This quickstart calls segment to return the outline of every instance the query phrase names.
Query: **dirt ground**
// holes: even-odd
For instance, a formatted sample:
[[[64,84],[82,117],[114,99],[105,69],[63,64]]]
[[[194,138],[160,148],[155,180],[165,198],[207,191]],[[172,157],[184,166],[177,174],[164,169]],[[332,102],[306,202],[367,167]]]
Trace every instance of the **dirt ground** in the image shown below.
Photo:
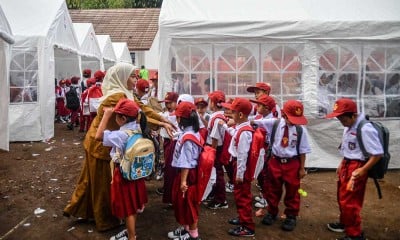
[[[76,219],[62,217],[62,211],[69,200],[80,172],[84,154],[82,143],[84,133],[68,131],[65,124],[57,123],[55,131],[55,137],[48,142],[37,142],[11,143],[10,152],[0,152],[0,239],[107,239],[124,227],[103,233],[96,231],[93,223],[87,222],[81,222]],[[335,239],[343,234],[334,233],[327,230],[326,223],[337,220],[338,214],[338,209],[336,201],[336,188],[335,171],[311,171],[302,182],[302,188],[308,192],[308,196],[302,198],[301,209],[296,229],[292,232],[283,232],[280,228],[280,221],[269,227],[260,224],[260,218],[254,217],[256,224],[256,235],[253,239],[263,239],[267,240],[280,239],[319,239],[324,240]],[[400,170],[393,170],[388,173],[384,180],[380,182],[383,193],[383,199],[379,200],[373,182],[369,181],[362,214],[364,231],[369,240],[400,239]],[[154,190],[162,185],[162,181],[152,180],[147,182],[148,192],[150,201],[145,210],[138,218],[137,231],[138,239],[166,239],[167,232],[177,227],[171,208],[167,210]],[[227,231],[231,226],[226,222],[229,218],[237,216],[232,193],[228,193],[229,208],[220,210],[210,210],[202,206],[200,215],[199,232],[203,240],[216,239],[238,239],[228,235]],[[35,210],[45,209],[44,213],[34,214]],[[255,186],[253,193],[257,193]]]

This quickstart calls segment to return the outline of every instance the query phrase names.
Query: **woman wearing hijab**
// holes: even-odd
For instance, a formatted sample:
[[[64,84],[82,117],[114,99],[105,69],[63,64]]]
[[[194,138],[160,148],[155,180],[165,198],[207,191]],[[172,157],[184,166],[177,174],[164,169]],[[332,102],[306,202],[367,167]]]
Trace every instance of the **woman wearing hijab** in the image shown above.
[[[103,108],[108,107],[115,107],[119,100],[123,98],[133,99],[138,103],[141,109],[146,115],[148,121],[167,129],[171,135],[173,128],[167,120],[134,97],[132,91],[135,86],[135,66],[125,63],[119,63],[108,70],[102,85],[103,96],[97,114],[92,123],[83,143],[86,157],[84,161],[82,170],[70,202],[64,209],[64,216],[73,216],[84,219],[94,219],[98,231],[105,231],[120,225],[120,221],[112,215],[111,211],[110,196],[111,170],[110,172],[110,148],[104,147],[101,141],[95,140],[96,132],[103,116]],[[120,129],[118,125],[114,120],[108,123],[107,129],[114,130]]]

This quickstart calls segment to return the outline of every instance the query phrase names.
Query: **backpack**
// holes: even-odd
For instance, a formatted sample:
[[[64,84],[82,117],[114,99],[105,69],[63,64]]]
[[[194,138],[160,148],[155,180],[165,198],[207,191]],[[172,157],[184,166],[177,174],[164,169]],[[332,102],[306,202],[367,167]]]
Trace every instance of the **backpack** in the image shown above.
[[[272,149],[276,132],[277,128],[279,124],[280,120],[279,119],[275,121],[272,128],[270,141],[267,154],[267,161],[272,155]],[[297,134],[297,143],[296,147],[297,155],[300,155],[299,148],[300,148],[300,144],[303,131],[302,127],[299,125],[295,125]]]
[[[95,85],[95,86],[90,87],[88,90],[88,95],[87,95],[89,106],[89,111],[92,113],[97,113],[97,110],[101,103],[100,99],[103,96],[102,91],[100,87]]]
[[[382,146],[384,153],[382,157],[368,172],[368,176],[374,179],[374,182],[377,189],[379,198],[381,199],[382,195],[378,179],[382,179],[386,173],[388,168],[389,163],[391,156],[389,152],[389,142],[390,134],[388,129],[382,123],[378,122],[369,121],[369,120],[367,115],[366,119],[362,120],[359,124],[357,128],[357,140],[365,158],[368,159],[369,155],[365,148],[364,143],[363,145],[361,130],[363,126],[367,123],[371,123],[373,127],[377,130],[379,138],[380,143]]]
[[[266,134],[266,130],[262,128],[258,128],[254,130],[251,126],[245,126],[240,128],[236,134],[236,136],[240,136],[241,132],[248,131],[252,132],[252,142],[249,151],[244,178],[251,181],[257,178],[264,166],[265,160],[265,154],[266,150],[264,149]],[[238,138],[234,146],[238,147]]]
[[[147,138],[143,138],[142,134],[138,131],[127,130],[126,132],[129,136],[128,140],[125,146],[123,156],[120,162],[120,170],[123,178],[129,180],[136,180],[148,176],[152,173],[154,165],[155,153],[155,148],[153,142]]]
[[[222,148],[220,158],[220,162],[224,165],[228,165],[231,157],[230,153],[228,151],[229,147],[232,137],[229,133],[225,131]],[[210,127],[211,128],[207,129],[207,134],[208,136],[208,131],[210,131],[213,129],[214,125],[216,119],[220,119],[224,121],[225,123],[227,122],[227,118],[222,114],[218,114],[211,118],[210,121]]]
[[[198,160],[197,173],[197,186],[198,200],[199,204],[201,202],[209,180],[216,156],[216,149],[210,146],[204,145],[204,140],[201,138],[200,142],[193,134],[185,134],[182,139],[182,145],[187,141],[191,141],[197,145],[202,149]]]
[[[66,94],[66,107],[71,110],[75,111],[75,110],[79,109],[80,105],[80,101],[76,90],[76,87],[72,86],[70,86],[70,88],[68,92]]]

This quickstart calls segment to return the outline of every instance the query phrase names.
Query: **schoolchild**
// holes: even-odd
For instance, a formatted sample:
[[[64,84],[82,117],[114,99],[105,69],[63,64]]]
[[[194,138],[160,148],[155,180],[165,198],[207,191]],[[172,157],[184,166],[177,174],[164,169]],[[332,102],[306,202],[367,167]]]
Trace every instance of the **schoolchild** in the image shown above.
[[[72,130],[73,128],[78,126],[80,122],[79,115],[81,111],[80,105],[78,109],[70,109],[71,113],[71,117],[70,121],[67,126],[69,130]],[[79,83],[80,77],[77,77],[75,76],[71,78],[71,85],[69,91],[73,88],[74,88],[77,93],[77,95],[79,99],[80,102],[81,100],[81,94],[82,92],[81,87]]]
[[[66,81],[67,80],[63,79],[59,81],[59,86],[56,87],[56,100],[57,116],[60,122],[65,123],[68,119],[69,114],[69,110],[66,108],[65,89]]]
[[[210,119],[210,115],[207,111],[208,103],[204,98],[200,97],[195,99],[195,103],[197,110],[198,115],[200,120],[200,129],[199,131],[204,140],[205,139],[207,138],[208,130],[207,131],[208,122]]]
[[[255,93],[254,94],[256,99],[258,99],[260,96],[265,95],[269,96],[271,91],[271,87],[270,84],[261,82],[257,82],[255,85],[247,88],[247,92]],[[274,116],[280,118],[281,116],[281,111],[280,107],[276,104],[274,108],[271,110]],[[252,118],[251,120],[253,120]]]
[[[300,207],[300,197],[298,190],[300,187],[300,181],[306,174],[304,166],[306,158],[306,154],[311,152],[306,129],[303,125],[307,125],[307,120],[304,116],[304,109],[302,103],[296,100],[288,100],[284,105],[282,112],[282,118],[278,120],[272,119],[263,119],[251,121],[255,124],[266,129],[267,133],[271,133],[275,121],[279,121],[277,126],[272,148],[272,154],[268,161],[268,169],[264,183],[267,191],[263,193],[268,202],[267,213],[262,219],[262,223],[266,225],[272,225],[277,219],[279,211],[278,205],[281,199],[284,186],[285,190],[284,202],[285,206],[284,213],[286,217],[282,223],[281,228],[286,231],[293,231],[296,225],[296,219],[298,215]],[[297,125],[302,129],[301,139],[299,144],[298,142]]]
[[[178,104],[175,113],[179,126],[182,131],[177,141],[173,156],[172,165],[178,172],[173,184],[172,197],[174,211],[176,220],[182,226],[168,233],[168,237],[171,239],[182,240],[195,240],[199,239],[198,227],[199,213],[199,206],[196,183],[197,183],[197,172],[198,160],[200,155],[201,149],[197,144],[189,140],[182,142],[186,135],[192,135],[199,141],[201,141],[201,137],[198,131],[199,129],[199,123],[198,116],[196,112],[196,107],[193,103],[187,102],[182,102]]]
[[[141,102],[146,105],[148,104],[148,102],[149,94],[148,96],[150,86],[148,81],[143,79],[138,79],[138,80],[136,83],[136,88],[135,86],[136,92],[136,94]]]
[[[357,140],[357,129],[360,122],[365,119],[364,113],[357,113],[357,105],[353,100],[346,98],[337,99],[332,112],[325,117],[332,118],[336,117],[344,127],[342,142],[340,146],[340,151],[343,157],[337,171],[338,178],[337,191],[337,197],[340,213],[339,222],[331,223],[327,225],[329,230],[336,232],[345,232],[346,236],[338,239],[343,240],[362,240],[366,239],[362,230],[360,213],[362,208],[368,177],[368,171],[373,165],[379,161],[384,152],[382,148],[381,144],[376,144],[380,142],[377,130],[369,123],[364,124],[361,130],[362,140],[366,150],[370,155],[369,158],[365,158]]]
[[[162,202],[168,204],[172,204],[172,188],[175,176],[176,176],[176,169],[173,168],[171,164],[172,162],[173,154],[176,142],[176,140],[170,137],[165,129],[161,128],[160,132],[160,136],[163,140],[164,167],[163,168],[163,187],[156,189],[157,194],[163,195]],[[176,118],[175,111],[177,104],[178,94],[174,92],[167,92],[164,100],[159,102],[164,102],[166,111],[160,114],[175,126],[178,130],[179,128]]]
[[[248,116],[252,110],[252,104],[248,99],[240,98],[236,98],[232,104],[224,103],[221,105],[224,107],[232,110],[232,117],[236,125],[236,131],[233,136],[229,148],[229,152],[232,157],[235,181],[234,182],[234,197],[237,209],[238,217],[233,218],[228,221],[231,224],[238,226],[229,230],[228,233],[234,236],[243,236],[250,237],[255,235],[255,224],[252,218],[252,206],[251,183],[252,180],[247,173],[249,171],[246,167],[249,156],[249,152],[252,140],[252,132],[246,130],[242,131],[240,129],[244,127],[250,126],[250,122],[248,120]]]
[[[91,72],[92,74],[91,69],[84,69],[82,72],[83,80],[82,78],[81,85],[81,89],[82,91],[86,90],[87,86],[87,81],[90,77],[91,79]]]
[[[257,105],[257,113],[254,119],[270,119],[274,118],[272,111],[276,105],[275,100],[271,97],[265,94],[259,96],[257,100],[249,100]],[[265,209],[267,205],[266,199],[263,194],[268,191],[266,188],[266,184],[264,184],[265,179],[267,170],[267,161],[263,169],[257,178],[258,186],[260,190],[260,195],[255,197],[256,202],[254,206],[257,208],[261,208],[256,212],[256,216],[261,216],[265,215]],[[269,139],[271,134],[270,132],[267,132],[265,143],[265,150],[268,150]]]
[[[224,142],[223,145],[222,153],[221,154],[226,157],[228,158],[228,162],[224,164],[224,167],[228,177],[228,182],[226,182],[225,187],[225,192],[230,193],[232,193],[234,189],[234,181],[235,179],[233,175],[234,174],[233,167],[233,163],[231,160],[230,154],[228,150],[229,149],[230,141]],[[228,122],[230,126],[229,130],[227,124],[226,127],[224,122],[219,122],[224,126],[225,130],[225,134],[230,134],[228,136],[224,136],[224,140],[229,140],[229,136],[230,136],[231,139],[235,131],[235,124],[232,118],[232,110],[225,107],[224,111],[224,115]],[[234,99],[230,98],[225,101],[230,104],[232,103]],[[227,145],[228,147],[225,146]]]
[[[146,118],[143,112],[139,111],[139,106],[133,100],[125,99],[121,99],[114,108],[104,108],[104,114],[96,133],[95,139],[99,141],[103,141],[103,146],[112,147],[110,154],[113,164],[111,188],[111,206],[113,215],[121,219],[125,219],[127,229],[110,238],[110,240],[132,240],[136,239],[136,228],[137,214],[143,211],[148,199],[144,178],[133,180],[127,180],[123,178],[119,167],[120,161],[124,153],[124,148],[129,138],[127,130],[137,131],[141,132],[144,137],[148,137],[146,127]],[[108,122],[115,116],[115,120],[120,127],[120,130],[111,131],[106,129]],[[136,121],[140,114],[140,126]]]
[[[94,78],[89,78],[86,83],[87,85],[87,89],[84,91],[83,92],[81,96],[81,106],[80,123],[80,127],[79,132],[87,132],[88,128],[89,129],[91,122],[90,110],[89,101],[89,97],[88,95],[90,90],[92,86],[96,84],[96,79]]]
[[[225,131],[221,124],[219,124],[220,121],[224,121],[224,113],[222,103],[226,102],[225,101],[225,96],[224,92],[218,90],[208,94],[209,108],[212,113],[209,120],[207,130],[208,128],[208,135],[206,140],[206,144],[215,148],[217,153],[214,165],[216,173],[216,182],[213,189],[214,199],[207,206],[208,208],[213,209],[217,209],[228,208],[228,204],[226,200],[225,183],[223,165],[220,158],[222,150],[223,143]]]

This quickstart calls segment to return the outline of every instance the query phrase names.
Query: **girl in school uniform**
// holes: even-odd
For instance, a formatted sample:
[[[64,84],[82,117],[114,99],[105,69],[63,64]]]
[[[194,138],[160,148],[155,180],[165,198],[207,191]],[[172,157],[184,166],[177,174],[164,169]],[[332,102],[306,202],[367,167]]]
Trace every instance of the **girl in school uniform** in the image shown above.
[[[200,142],[202,142],[199,130],[199,122],[196,107],[193,103],[187,102],[182,102],[178,104],[175,113],[179,126],[182,131],[181,135],[178,138],[175,148],[171,166],[177,169],[178,173],[175,178],[172,190],[172,201],[176,220],[182,226],[168,233],[168,237],[171,239],[184,240],[199,240],[198,228],[199,206],[196,183],[197,183],[197,171],[198,161],[202,148],[192,141],[191,140],[185,141],[188,135]]]
[[[126,229],[111,238],[110,240],[132,240],[136,239],[136,234],[135,225],[136,227],[137,214],[143,211],[144,207],[148,200],[144,178],[131,181],[123,178],[120,170],[119,165],[124,153],[123,151],[129,138],[126,130],[139,131],[146,137],[148,132],[146,128],[146,116],[140,111],[140,127],[136,120],[139,114],[139,106],[132,100],[122,98],[114,108],[104,108],[104,114],[96,133],[95,140],[102,141],[104,146],[112,147],[110,154],[113,162],[111,190],[111,202],[112,214],[120,219],[125,218],[126,225]],[[121,129],[113,131],[106,130],[107,123],[114,116]]]

